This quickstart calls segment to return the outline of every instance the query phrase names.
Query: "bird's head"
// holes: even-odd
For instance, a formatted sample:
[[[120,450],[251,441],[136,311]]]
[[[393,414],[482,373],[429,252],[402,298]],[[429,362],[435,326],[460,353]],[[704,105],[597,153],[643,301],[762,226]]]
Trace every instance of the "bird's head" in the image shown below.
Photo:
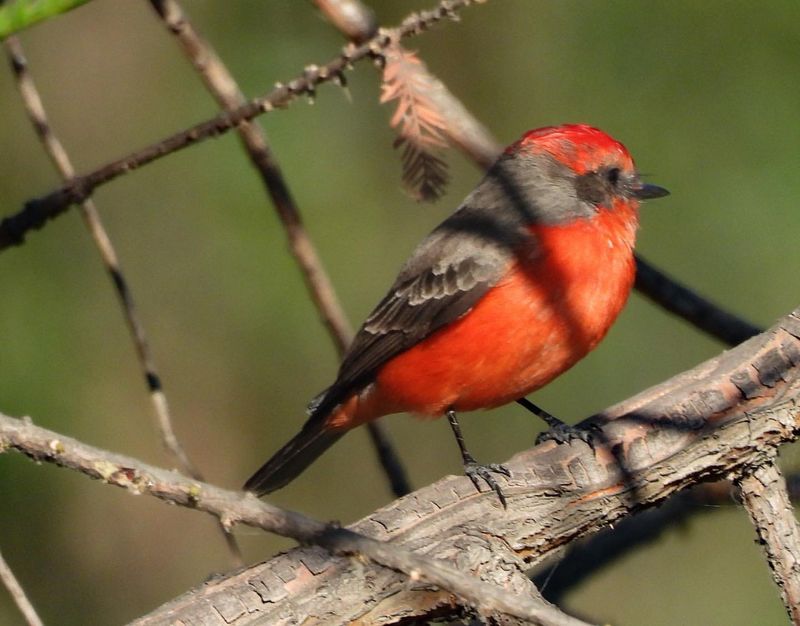
[[[669,193],[665,188],[643,182],[627,149],[619,142],[600,130],[587,125],[568,124],[537,129],[528,132],[505,150],[490,174],[521,209],[527,207],[534,222],[558,223],[581,217],[589,217],[603,210],[625,210],[636,212],[640,201],[665,196]]]

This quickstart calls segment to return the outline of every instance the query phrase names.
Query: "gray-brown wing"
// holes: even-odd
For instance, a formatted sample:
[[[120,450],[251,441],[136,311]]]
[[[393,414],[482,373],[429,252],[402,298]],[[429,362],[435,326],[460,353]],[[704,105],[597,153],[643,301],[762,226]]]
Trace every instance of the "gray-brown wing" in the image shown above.
[[[402,269],[393,286],[360,328],[342,363],[335,383],[312,403],[308,410],[313,414],[325,414],[352,391],[366,385],[381,366],[393,357],[423,340],[435,331],[469,312],[486,292],[503,276],[512,261],[521,236],[518,222],[502,224],[473,209],[463,208],[442,224],[418,247]]]
[[[501,275],[496,266],[486,264],[475,258],[466,258],[452,265],[434,267],[407,281],[395,285],[368,318],[354,340],[340,369],[337,385],[347,386],[357,385],[364,375],[369,375],[392,357],[421,341],[436,330],[468,313],[478,301]]]

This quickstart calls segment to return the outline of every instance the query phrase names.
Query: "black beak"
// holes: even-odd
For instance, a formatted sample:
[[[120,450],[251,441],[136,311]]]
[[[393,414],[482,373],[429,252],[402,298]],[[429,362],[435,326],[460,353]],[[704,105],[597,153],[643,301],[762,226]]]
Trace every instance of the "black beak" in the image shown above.
[[[633,189],[633,196],[641,200],[653,199],[663,197],[669,195],[670,192],[664,188],[652,184],[642,183]]]

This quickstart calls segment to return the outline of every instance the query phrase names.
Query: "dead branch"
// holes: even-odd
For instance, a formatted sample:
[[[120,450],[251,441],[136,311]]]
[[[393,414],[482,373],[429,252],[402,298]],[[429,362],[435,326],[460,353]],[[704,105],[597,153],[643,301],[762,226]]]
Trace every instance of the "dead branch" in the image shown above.
[[[388,542],[372,538],[334,524],[326,524],[297,513],[281,509],[256,498],[253,494],[228,490],[188,478],[175,471],[161,469],[132,458],[99,449],[65,436],[34,425],[29,419],[22,420],[0,414],[0,440],[3,450],[14,449],[38,462],[49,462],[124,489],[135,495],[150,495],[167,502],[215,515],[228,528],[241,524],[262,529],[296,540],[301,543],[319,545],[332,554],[367,559],[402,575],[415,584],[434,585],[453,594],[484,615],[506,614],[537,624],[557,626],[586,626],[584,622],[571,618],[539,598],[513,593],[464,573],[444,560],[421,554]]]
[[[795,439],[800,431],[800,308],[763,334],[589,419],[602,427],[603,444],[593,452],[584,444],[557,446],[550,442],[518,454],[507,465],[513,474],[502,486],[509,499],[508,510],[501,509],[491,491],[478,494],[467,478],[450,476],[382,508],[351,527],[353,531],[436,558],[451,560],[461,569],[501,584],[514,572],[535,566],[575,539],[655,505],[692,484],[730,477],[770,461],[779,445]],[[136,623],[143,625],[175,623],[242,624],[314,619],[328,623],[358,619],[361,624],[393,623],[413,617],[451,614],[455,610],[451,593],[411,582],[398,573],[346,559],[328,556],[321,548],[302,547],[228,577],[213,581],[176,599]]]
[[[73,204],[77,204],[90,197],[96,188],[153,161],[201,141],[218,136],[261,114],[288,106],[299,97],[313,95],[318,86],[331,81],[342,82],[345,71],[358,61],[378,55],[395,38],[400,39],[419,34],[446,19],[455,19],[459,11],[477,0],[441,0],[435,9],[410,14],[396,29],[379,33],[362,45],[346,47],[341,54],[323,66],[309,65],[302,74],[285,84],[279,83],[268,94],[254,99],[230,112],[224,112],[211,119],[180,132],[138,151],[103,166],[87,174],[75,177],[71,182],[48,194],[28,201],[22,210],[0,221],[0,251],[23,242],[27,233],[41,228],[50,220],[62,214]]]
[[[774,459],[768,463],[764,464],[745,474],[737,481],[740,491],[742,501],[756,529],[759,541],[763,546],[775,581],[780,591],[784,604],[793,624],[800,624],[800,529],[790,501],[786,483]]]

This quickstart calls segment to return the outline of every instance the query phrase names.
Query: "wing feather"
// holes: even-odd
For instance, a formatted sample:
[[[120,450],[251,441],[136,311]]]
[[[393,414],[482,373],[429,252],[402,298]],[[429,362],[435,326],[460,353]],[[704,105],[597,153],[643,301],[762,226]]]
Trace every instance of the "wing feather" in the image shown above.
[[[353,391],[368,384],[379,368],[391,358],[415,345],[440,328],[468,313],[491,287],[499,281],[513,261],[520,239],[530,235],[521,231],[519,221],[499,222],[486,216],[485,212],[463,207],[424,239],[404,266],[391,289],[376,307],[359,330],[343,360],[336,382],[312,402],[308,411],[313,415],[325,415]]]

